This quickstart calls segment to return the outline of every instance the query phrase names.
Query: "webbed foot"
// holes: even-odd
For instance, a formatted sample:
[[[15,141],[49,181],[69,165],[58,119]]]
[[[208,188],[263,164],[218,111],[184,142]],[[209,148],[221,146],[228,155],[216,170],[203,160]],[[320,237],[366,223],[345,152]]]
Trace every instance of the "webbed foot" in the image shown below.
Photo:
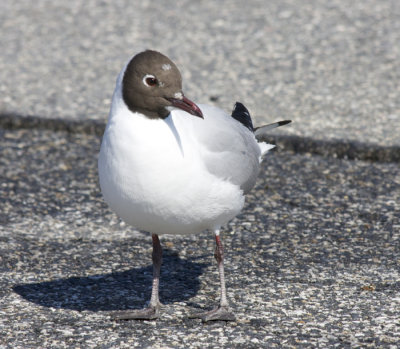
[[[235,321],[236,319],[235,315],[234,314],[228,306],[220,306],[210,311],[197,313],[194,313],[189,316],[191,318],[200,318],[203,322],[214,321],[222,320],[223,321]]]

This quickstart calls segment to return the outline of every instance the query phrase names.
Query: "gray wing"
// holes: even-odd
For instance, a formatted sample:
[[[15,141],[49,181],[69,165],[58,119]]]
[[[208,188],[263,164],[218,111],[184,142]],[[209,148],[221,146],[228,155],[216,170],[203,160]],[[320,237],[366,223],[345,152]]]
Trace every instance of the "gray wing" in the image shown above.
[[[253,133],[239,122],[223,111],[217,108],[205,105],[200,105],[204,115],[204,121],[196,124],[200,127],[196,130],[196,134],[203,145],[202,150],[202,155],[204,163],[209,172],[218,177],[227,180],[239,186],[246,194],[254,185],[259,171],[259,167],[261,152],[260,148]]]

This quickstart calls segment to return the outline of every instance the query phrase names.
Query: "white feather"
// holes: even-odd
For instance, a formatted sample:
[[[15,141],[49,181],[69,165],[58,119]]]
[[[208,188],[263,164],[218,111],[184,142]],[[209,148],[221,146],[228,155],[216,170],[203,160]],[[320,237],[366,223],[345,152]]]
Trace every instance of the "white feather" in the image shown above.
[[[98,161],[100,184],[104,198],[109,205],[123,220],[137,228],[159,234],[188,234],[216,228],[226,223],[240,212],[244,204],[244,194],[254,185],[259,169],[259,163],[263,154],[274,146],[263,143],[258,143],[252,133],[229,115],[220,109],[205,105],[199,105],[204,115],[204,120],[180,110],[173,110],[166,119],[149,119],[139,113],[133,113],[126,106],[121,96],[121,83],[123,70],[119,76],[113,98],[109,119],[103,139]]]

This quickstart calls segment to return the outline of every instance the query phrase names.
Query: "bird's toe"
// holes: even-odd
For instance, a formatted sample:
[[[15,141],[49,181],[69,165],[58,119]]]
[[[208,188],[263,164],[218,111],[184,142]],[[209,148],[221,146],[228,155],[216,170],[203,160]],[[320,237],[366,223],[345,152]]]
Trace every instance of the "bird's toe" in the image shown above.
[[[115,320],[152,320],[156,319],[160,317],[160,307],[158,306],[156,307],[150,307],[142,309],[134,310],[119,311],[111,313],[111,317]]]
[[[229,307],[225,306],[221,307],[221,306],[210,311],[190,314],[190,318],[198,318],[202,320],[203,322],[214,321],[235,321],[236,319],[235,315],[234,314]]]

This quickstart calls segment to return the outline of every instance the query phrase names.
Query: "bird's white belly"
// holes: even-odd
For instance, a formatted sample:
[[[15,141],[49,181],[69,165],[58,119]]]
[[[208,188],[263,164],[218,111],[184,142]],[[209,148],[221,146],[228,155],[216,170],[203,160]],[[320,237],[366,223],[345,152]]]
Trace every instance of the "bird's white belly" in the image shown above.
[[[99,157],[99,174],[101,187],[104,198],[109,205],[123,220],[137,228],[154,233],[179,234],[188,234],[216,228],[224,224],[239,213],[244,203],[244,196],[239,187],[222,178],[218,178],[207,171],[200,158],[197,147],[192,144],[188,146],[187,142],[194,142],[189,136],[179,136],[173,124],[159,122],[153,123],[151,133],[141,133],[134,127],[124,127],[123,123],[119,123],[117,129],[112,125],[108,128],[104,137]],[[133,126],[140,128],[141,124]]]

